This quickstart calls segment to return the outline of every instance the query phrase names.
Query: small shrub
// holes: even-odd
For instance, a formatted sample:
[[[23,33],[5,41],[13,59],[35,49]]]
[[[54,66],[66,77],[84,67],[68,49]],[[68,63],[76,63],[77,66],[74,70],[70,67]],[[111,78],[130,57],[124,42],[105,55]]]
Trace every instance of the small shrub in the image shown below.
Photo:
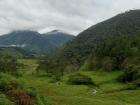
[[[44,96],[37,95],[36,100],[37,98],[37,105],[53,105],[51,104],[46,100]]]
[[[131,84],[132,85],[127,85],[129,86],[125,89],[128,90],[136,90],[137,89],[137,85]]]
[[[53,76],[51,81],[49,82],[54,83],[55,83],[61,80],[61,75],[58,74]]]
[[[68,82],[72,84],[79,85],[94,85],[93,81],[92,80],[92,79],[87,76],[83,75],[79,73],[72,75],[69,76],[69,78]]]
[[[111,71],[115,69],[115,64],[113,60],[109,57],[106,57],[102,59],[102,68],[106,71]]]
[[[140,87],[140,79],[138,79],[132,82],[135,82],[133,83]]]
[[[101,62],[100,58],[96,57],[91,58],[93,57],[89,58],[89,60],[87,62],[87,66],[88,70],[94,70],[102,68],[101,67]]]
[[[127,69],[126,67],[123,75],[119,77],[119,80],[122,82],[131,82],[136,85],[140,86],[140,67],[135,65],[133,65],[129,66]]]
[[[0,82],[0,91],[3,92],[7,91],[8,89],[8,87],[9,81],[5,79],[1,79]]]
[[[11,87],[12,89],[13,84],[16,83],[14,84],[18,85],[17,80],[11,76],[10,75],[1,73],[0,76],[0,91],[3,92],[7,92]]]
[[[14,103],[7,99],[7,97],[3,94],[0,93],[0,105],[16,105]]]
[[[20,89],[15,89],[8,91],[8,93],[7,94],[10,99],[10,100],[14,101],[17,105],[34,105],[34,97],[29,96],[26,92]]]
[[[67,71],[67,73],[71,73],[71,72],[79,70],[77,69],[79,68],[75,65],[68,65],[65,67],[65,71]]]
[[[28,95],[32,97],[36,97],[37,95],[36,90],[33,88],[31,87],[27,89],[26,92]]]
[[[129,69],[127,68],[133,67],[133,68],[137,66],[137,68],[140,64],[140,58],[138,57],[129,57],[131,58],[127,58],[123,61],[122,66],[124,69]]]

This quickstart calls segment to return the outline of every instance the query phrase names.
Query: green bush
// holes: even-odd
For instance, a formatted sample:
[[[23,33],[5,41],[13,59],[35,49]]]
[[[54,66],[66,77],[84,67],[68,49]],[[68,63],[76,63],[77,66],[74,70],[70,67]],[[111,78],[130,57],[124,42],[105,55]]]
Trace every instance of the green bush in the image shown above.
[[[51,81],[49,82],[54,83],[55,83],[61,80],[61,75],[58,74],[53,76]]]
[[[89,78],[89,77],[79,73],[72,75],[69,76],[69,78],[68,82],[72,84],[79,85],[95,85],[91,78]]]
[[[30,96],[32,97],[36,97],[37,95],[35,88],[31,87],[30,87],[26,89],[26,93]]]
[[[5,74],[1,73],[0,76],[0,91],[2,92],[6,92],[10,89],[8,88],[11,88],[11,82],[12,84],[15,80],[16,81],[16,79],[7,74]],[[17,83],[18,82],[16,82],[16,83]]]
[[[0,72],[4,72],[3,73],[7,72],[13,74],[15,74],[18,70],[18,68],[22,65],[18,63],[16,58],[6,55],[1,55],[0,60]]]
[[[3,94],[0,93],[0,105],[16,105],[14,103],[7,99],[7,97]]]
[[[139,66],[140,64],[140,57],[129,57],[125,59],[122,64],[122,67],[125,69],[129,68],[131,65]]]
[[[140,87],[140,79],[138,79],[132,82],[135,82],[133,83]]]
[[[125,82],[131,82],[136,85],[140,86],[140,66],[132,65],[127,68],[125,68],[124,74],[120,77],[119,78],[120,81]]]
[[[104,57],[102,60],[102,69],[106,71],[111,71],[115,69],[115,64],[113,60],[114,59],[112,59],[109,57]]]
[[[5,79],[1,79],[0,82],[0,91],[3,92],[8,90],[8,87],[9,81]]]
[[[111,71],[116,69],[116,65],[114,59],[108,56],[100,57],[95,56],[97,57],[93,56],[95,57],[91,56],[89,56],[89,59],[87,60],[82,68],[82,71],[84,69],[91,70],[95,70],[102,69],[106,71]]]
[[[15,88],[13,87],[18,88],[16,87],[20,88],[24,88],[24,82],[20,80],[19,80],[13,76],[9,75],[10,74],[0,73],[0,91],[6,91],[10,88]]]
[[[53,105],[49,103],[48,102],[45,98],[45,97],[39,95],[38,94],[36,98],[37,100],[37,105]]]

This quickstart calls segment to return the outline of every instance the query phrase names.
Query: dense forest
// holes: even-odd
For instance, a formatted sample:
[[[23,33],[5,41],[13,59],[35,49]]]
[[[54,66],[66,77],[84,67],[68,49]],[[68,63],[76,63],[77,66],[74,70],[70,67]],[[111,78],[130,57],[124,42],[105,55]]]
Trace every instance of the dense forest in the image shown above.
[[[122,37],[125,36],[133,36],[136,32],[140,30],[140,10],[132,10],[118,15],[112,18],[97,24],[80,33],[75,40],[72,41],[68,43],[65,47],[63,53],[62,51],[62,56],[64,55],[65,58],[70,60],[77,59],[78,62],[79,60],[79,63],[83,64],[84,60],[86,60],[88,56],[92,51],[95,46],[96,48],[96,44],[100,43],[101,42],[106,39],[111,39],[118,36]]]

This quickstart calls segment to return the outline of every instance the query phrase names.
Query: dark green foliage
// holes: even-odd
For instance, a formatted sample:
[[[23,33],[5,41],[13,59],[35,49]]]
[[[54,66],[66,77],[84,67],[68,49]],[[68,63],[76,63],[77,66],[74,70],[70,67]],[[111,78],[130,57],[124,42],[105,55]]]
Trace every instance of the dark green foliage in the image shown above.
[[[30,96],[32,97],[36,97],[37,96],[36,89],[31,87],[30,87],[26,89],[26,93]]]
[[[137,66],[137,68],[140,64],[140,57],[128,57],[130,58],[126,58],[123,62],[122,65],[124,69],[129,68],[131,66]]]
[[[37,95],[37,99],[36,97],[37,101],[37,105],[53,105],[49,103],[48,102],[43,96],[41,96]]]
[[[119,77],[120,81],[125,82],[131,82],[139,86],[140,86],[140,67],[138,66],[131,65],[133,66],[129,66],[129,67],[125,69],[124,73],[120,78]]]
[[[51,63],[50,59],[42,59],[38,61],[38,66],[36,70],[38,74],[40,71],[44,71],[48,73],[52,73],[51,72],[49,68],[51,67]]]
[[[77,74],[71,75],[70,74],[68,82],[72,84],[79,85],[95,85],[91,78],[88,77],[88,76],[78,73]]]
[[[89,58],[86,63],[87,63],[87,70],[94,70],[102,68],[101,67],[101,59],[95,56],[94,57],[91,55],[90,54]]]
[[[124,67],[128,62],[127,58],[128,59],[130,58],[132,59],[140,56],[140,33],[135,33],[137,34],[133,34],[133,38],[132,36],[126,36],[114,37],[113,39],[109,39],[111,38],[105,40],[100,43],[98,43],[96,47],[94,49],[93,53],[89,57],[88,61],[89,63],[89,67],[91,70],[94,69],[99,68],[103,68],[103,69],[108,71],[115,70],[123,69]],[[130,64],[132,63],[131,59],[130,61],[129,59]]]
[[[114,59],[112,59],[109,57],[105,57],[102,59],[101,66],[105,71],[111,71],[115,69],[115,64],[113,60]]]
[[[69,62],[73,64],[82,65],[92,51],[94,54],[94,49],[96,48],[97,44],[107,39],[109,40],[114,38],[115,37],[121,37],[123,39],[124,36],[132,36],[137,32],[140,30],[140,10],[131,10],[133,11],[126,12],[122,14],[120,14],[110,19],[95,25],[89,28],[83,32],[78,35],[75,39],[67,44],[64,49],[62,53],[62,55],[64,58],[64,60],[68,60]],[[124,50],[119,47],[121,46],[127,50],[127,43],[128,45],[130,44],[125,42],[115,46],[117,48],[112,49],[112,51],[113,51],[111,56],[115,55],[117,56],[119,56],[115,58],[116,62],[116,63],[120,63],[117,61],[122,61],[126,55],[121,51]],[[137,48],[133,48],[133,50],[136,54],[137,52]],[[110,51],[110,48],[106,49],[106,50]],[[120,57],[119,57],[122,53],[123,55]],[[116,40],[112,40],[114,41]],[[117,39],[116,41],[118,41]],[[117,52],[118,51],[120,52]]]
[[[53,73],[51,74],[56,73],[57,73],[58,68],[60,71],[61,68],[59,64],[59,62],[53,60],[48,58],[46,58],[41,60],[37,63],[39,64],[36,70],[37,70],[38,74],[40,71],[43,71],[47,73]]]
[[[64,68],[63,63],[62,65],[60,61],[59,63],[59,60],[54,59],[47,57],[43,59],[41,59],[39,60],[37,69],[36,70],[38,74],[43,73],[41,72],[45,73],[50,76],[53,76],[53,81],[59,81],[60,80],[62,75],[63,75],[64,70],[63,66]]]
[[[0,60],[0,72],[5,72],[13,74],[16,74],[19,68],[19,67],[23,66],[19,63],[18,63],[16,58],[6,55],[1,55]]]
[[[7,97],[3,94],[0,93],[0,105],[16,105],[14,103],[7,99]]]
[[[5,79],[0,79],[0,90],[1,92],[5,92],[8,91],[8,87],[9,81],[8,81]]]
[[[137,85],[140,86],[140,65],[139,67],[140,63],[140,58],[138,57],[130,57],[132,58],[128,58],[124,60],[123,64],[122,64],[124,69],[124,73],[119,79],[120,81],[125,82],[132,82],[132,83]]]
[[[129,43],[131,41],[126,38],[128,37],[120,37],[118,38],[110,39],[105,41],[98,45],[94,52],[95,56],[100,58],[101,60],[102,58],[102,62],[112,63],[112,65],[116,66],[111,68],[113,69],[120,69],[121,67],[122,62],[123,62],[126,57],[130,56],[130,53],[131,47]],[[106,58],[109,57],[108,59]]]
[[[2,73],[0,73],[0,92],[7,92],[11,89],[16,88],[23,88],[24,83],[22,81],[18,81],[18,80],[10,75]],[[20,83],[21,82],[23,83]]]

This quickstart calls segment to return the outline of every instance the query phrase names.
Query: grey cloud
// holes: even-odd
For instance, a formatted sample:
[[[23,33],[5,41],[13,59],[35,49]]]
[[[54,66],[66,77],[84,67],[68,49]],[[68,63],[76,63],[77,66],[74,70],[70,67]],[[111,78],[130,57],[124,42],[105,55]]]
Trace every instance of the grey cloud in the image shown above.
[[[2,34],[15,30],[22,30],[26,29],[35,30],[41,32],[49,31],[55,29],[59,29],[75,34],[77,34],[92,25],[104,20],[124,11],[132,9],[139,9],[140,5],[140,1],[138,0],[0,0],[0,34]]]

